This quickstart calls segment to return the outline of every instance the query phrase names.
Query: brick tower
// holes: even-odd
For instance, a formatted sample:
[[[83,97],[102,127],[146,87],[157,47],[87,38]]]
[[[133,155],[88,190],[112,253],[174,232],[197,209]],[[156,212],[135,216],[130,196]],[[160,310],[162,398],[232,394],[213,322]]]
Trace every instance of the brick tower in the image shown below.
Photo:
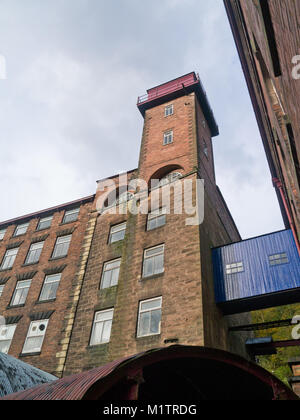
[[[144,118],[144,125],[138,169],[130,171],[128,179],[143,179],[149,186],[154,178],[161,181],[162,186],[179,176],[185,180],[204,179],[204,222],[199,225],[186,226],[187,214],[175,214],[173,204],[168,215],[162,206],[147,214],[133,214],[129,211],[119,214],[102,213],[98,216],[91,243],[84,280],[82,286],[63,375],[89,369],[123,357],[135,354],[148,349],[167,346],[173,343],[212,347],[233,351],[245,355],[244,344],[228,333],[228,325],[235,323],[235,317],[223,317],[214,300],[211,248],[241,240],[240,236],[215,180],[212,138],[218,135],[218,128],[205,93],[198,76],[194,72],[149,90],[145,96],[138,99],[138,107]],[[118,206],[124,205],[122,190],[117,188],[119,196]],[[97,191],[97,199],[101,198],[105,191]],[[125,192],[129,209],[131,196]],[[170,187],[172,204],[174,191]],[[109,179],[118,181],[118,176]]]

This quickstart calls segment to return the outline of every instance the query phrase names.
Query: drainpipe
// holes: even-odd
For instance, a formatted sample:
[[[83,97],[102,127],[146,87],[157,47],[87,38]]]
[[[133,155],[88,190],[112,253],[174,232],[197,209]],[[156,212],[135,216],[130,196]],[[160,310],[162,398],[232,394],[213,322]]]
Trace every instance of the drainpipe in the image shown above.
[[[299,242],[294,223],[291,216],[287,203],[283,189],[283,186],[281,181],[277,178],[273,178],[273,182],[274,186],[278,189],[281,195],[282,199],[286,212],[289,222],[294,238],[298,252],[300,258],[300,246]]]

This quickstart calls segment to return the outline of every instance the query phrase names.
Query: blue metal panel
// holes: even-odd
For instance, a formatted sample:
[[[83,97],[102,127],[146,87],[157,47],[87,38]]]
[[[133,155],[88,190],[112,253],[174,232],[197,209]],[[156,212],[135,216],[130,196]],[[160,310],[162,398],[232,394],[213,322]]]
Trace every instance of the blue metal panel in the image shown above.
[[[291,230],[286,230],[233,244],[219,248],[213,250],[213,257],[215,284],[215,293],[217,303],[225,302],[268,294],[300,288],[300,262],[298,253]],[[288,257],[288,263],[277,265],[270,265],[269,256],[286,253]],[[226,274],[226,265],[243,262],[244,271],[232,274]]]

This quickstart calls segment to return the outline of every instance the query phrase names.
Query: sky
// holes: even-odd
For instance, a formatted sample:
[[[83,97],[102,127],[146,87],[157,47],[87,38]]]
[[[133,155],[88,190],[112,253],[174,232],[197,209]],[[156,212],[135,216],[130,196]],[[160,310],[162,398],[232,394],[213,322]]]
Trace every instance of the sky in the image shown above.
[[[143,119],[136,106],[137,97],[146,93],[147,89],[192,71],[199,72],[220,129],[220,135],[213,140],[217,181],[243,238],[260,235],[284,228],[280,211],[246,84],[222,0],[25,0],[0,0],[0,56],[5,57],[7,78],[0,81],[0,182],[1,194],[0,217],[2,221],[80,198],[95,193],[97,180],[137,167],[143,123]]]

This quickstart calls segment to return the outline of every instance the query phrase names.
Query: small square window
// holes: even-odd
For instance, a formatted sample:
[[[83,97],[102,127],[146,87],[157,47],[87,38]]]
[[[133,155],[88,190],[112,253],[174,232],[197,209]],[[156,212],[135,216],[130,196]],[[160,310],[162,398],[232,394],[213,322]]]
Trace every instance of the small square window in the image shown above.
[[[174,111],[174,107],[173,104],[171,105],[169,105],[165,107],[165,117],[167,117],[173,115]]]
[[[208,148],[207,144],[205,140],[203,140],[203,151],[206,157],[208,158]]]
[[[1,229],[0,232],[0,241],[3,240],[6,232],[6,229]]]
[[[52,222],[53,216],[49,216],[51,217],[48,217],[40,219],[36,230],[41,230],[46,229],[50,227]]]
[[[4,285],[0,285],[0,298],[2,296],[4,288]]]
[[[13,249],[7,250],[4,257],[1,265],[1,269],[4,270],[12,268],[18,252],[19,248],[15,248]]]
[[[237,263],[227,264],[226,267],[226,274],[229,275],[239,273],[244,271],[244,269],[243,262],[239,262]]]
[[[16,227],[13,237],[14,235],[14,237],[22,235],[26,233],[29,225],[29,223],[24,223],[26,224],[22,224],[17,226]]]
[[[109,242],[110,244],[116,242],[123,240],[125,238],[126,226],[126,222],[112,227],[111,226],[110,233]]]
[[[10,325],[0,326],[0,352],[6,354],[8,354],[15,331],[17,325],[15,323],[14,325]]]
[[[24,344],[22,353],[26,354],[27,353],[36,353],[41,351],[42,346],[47,328],[48,322],[50,320],[46,319],[48,320],[33,321],[30,325],[25,342]]]
[[[43,286],[39,300],[44,301],[56,299],[57,290],[61,279],[61,275],[60,273],[58,274],[50,275],[46,276],[44,282]]]
[[[138,325],[137,336],[142,337],[160,334],[161,329],[162,297],[157,298],[143,301],[141,301],[139,306]]]
[[[107,343],[110,341],[111,330],[112,324],[113,319],[114,309],[102,311],[96,313],[94,319],[92,333],[90,343],[91,346],[96,345]]]
[[[76,208],[76,209],[69,210],[65,212],[62,224],[73,222],[74,222],[78,219],[78,215],[79,215],[80,208]]]
[[[161,245],[156,247],[148,249],[144,251],[143,273],[143,277],[149,277],[154,275],[159,274],[164,272],[164,245]]]
[[[26,281],[21,281],[17,282],[17,283],[13,296],[11,303],[11,306],[25,305],[26,300],[31,284],[31,280],[24,280]]]
[[[269,256],[269,262],[271,266],[279,265],[284,264],[290,263],[288,257],[286,253],[279,253],[281,254],[276,254]]]
[[[163,145],[167,145],[173,143],[173,131],[170,130],[170,131],[165,132],[164,135],[163,141]]]
[[[150,231],[165,225],[166,223],[166,208],[164,207],[160,209],[158,209],[148,214],[147,226],[147,230]]]
[[[121,263],[121,259],[116,259],[118,260],[111,261],[104,264],[101,283],[101,289],[104,289],[112,287],[117,285],[118,283],[120,268]]]
[[[38,262],[44,245],[44,242],[41,242],[32,244],[31,245],[26,258],[25,264],[34,264]]]
[[[55,258],[61,258],[67,256],[71,240],[72,236],[73,235],[68,235],[66,236],[58,237],[56,241],[56,242],[52,256],[53,260]]]

